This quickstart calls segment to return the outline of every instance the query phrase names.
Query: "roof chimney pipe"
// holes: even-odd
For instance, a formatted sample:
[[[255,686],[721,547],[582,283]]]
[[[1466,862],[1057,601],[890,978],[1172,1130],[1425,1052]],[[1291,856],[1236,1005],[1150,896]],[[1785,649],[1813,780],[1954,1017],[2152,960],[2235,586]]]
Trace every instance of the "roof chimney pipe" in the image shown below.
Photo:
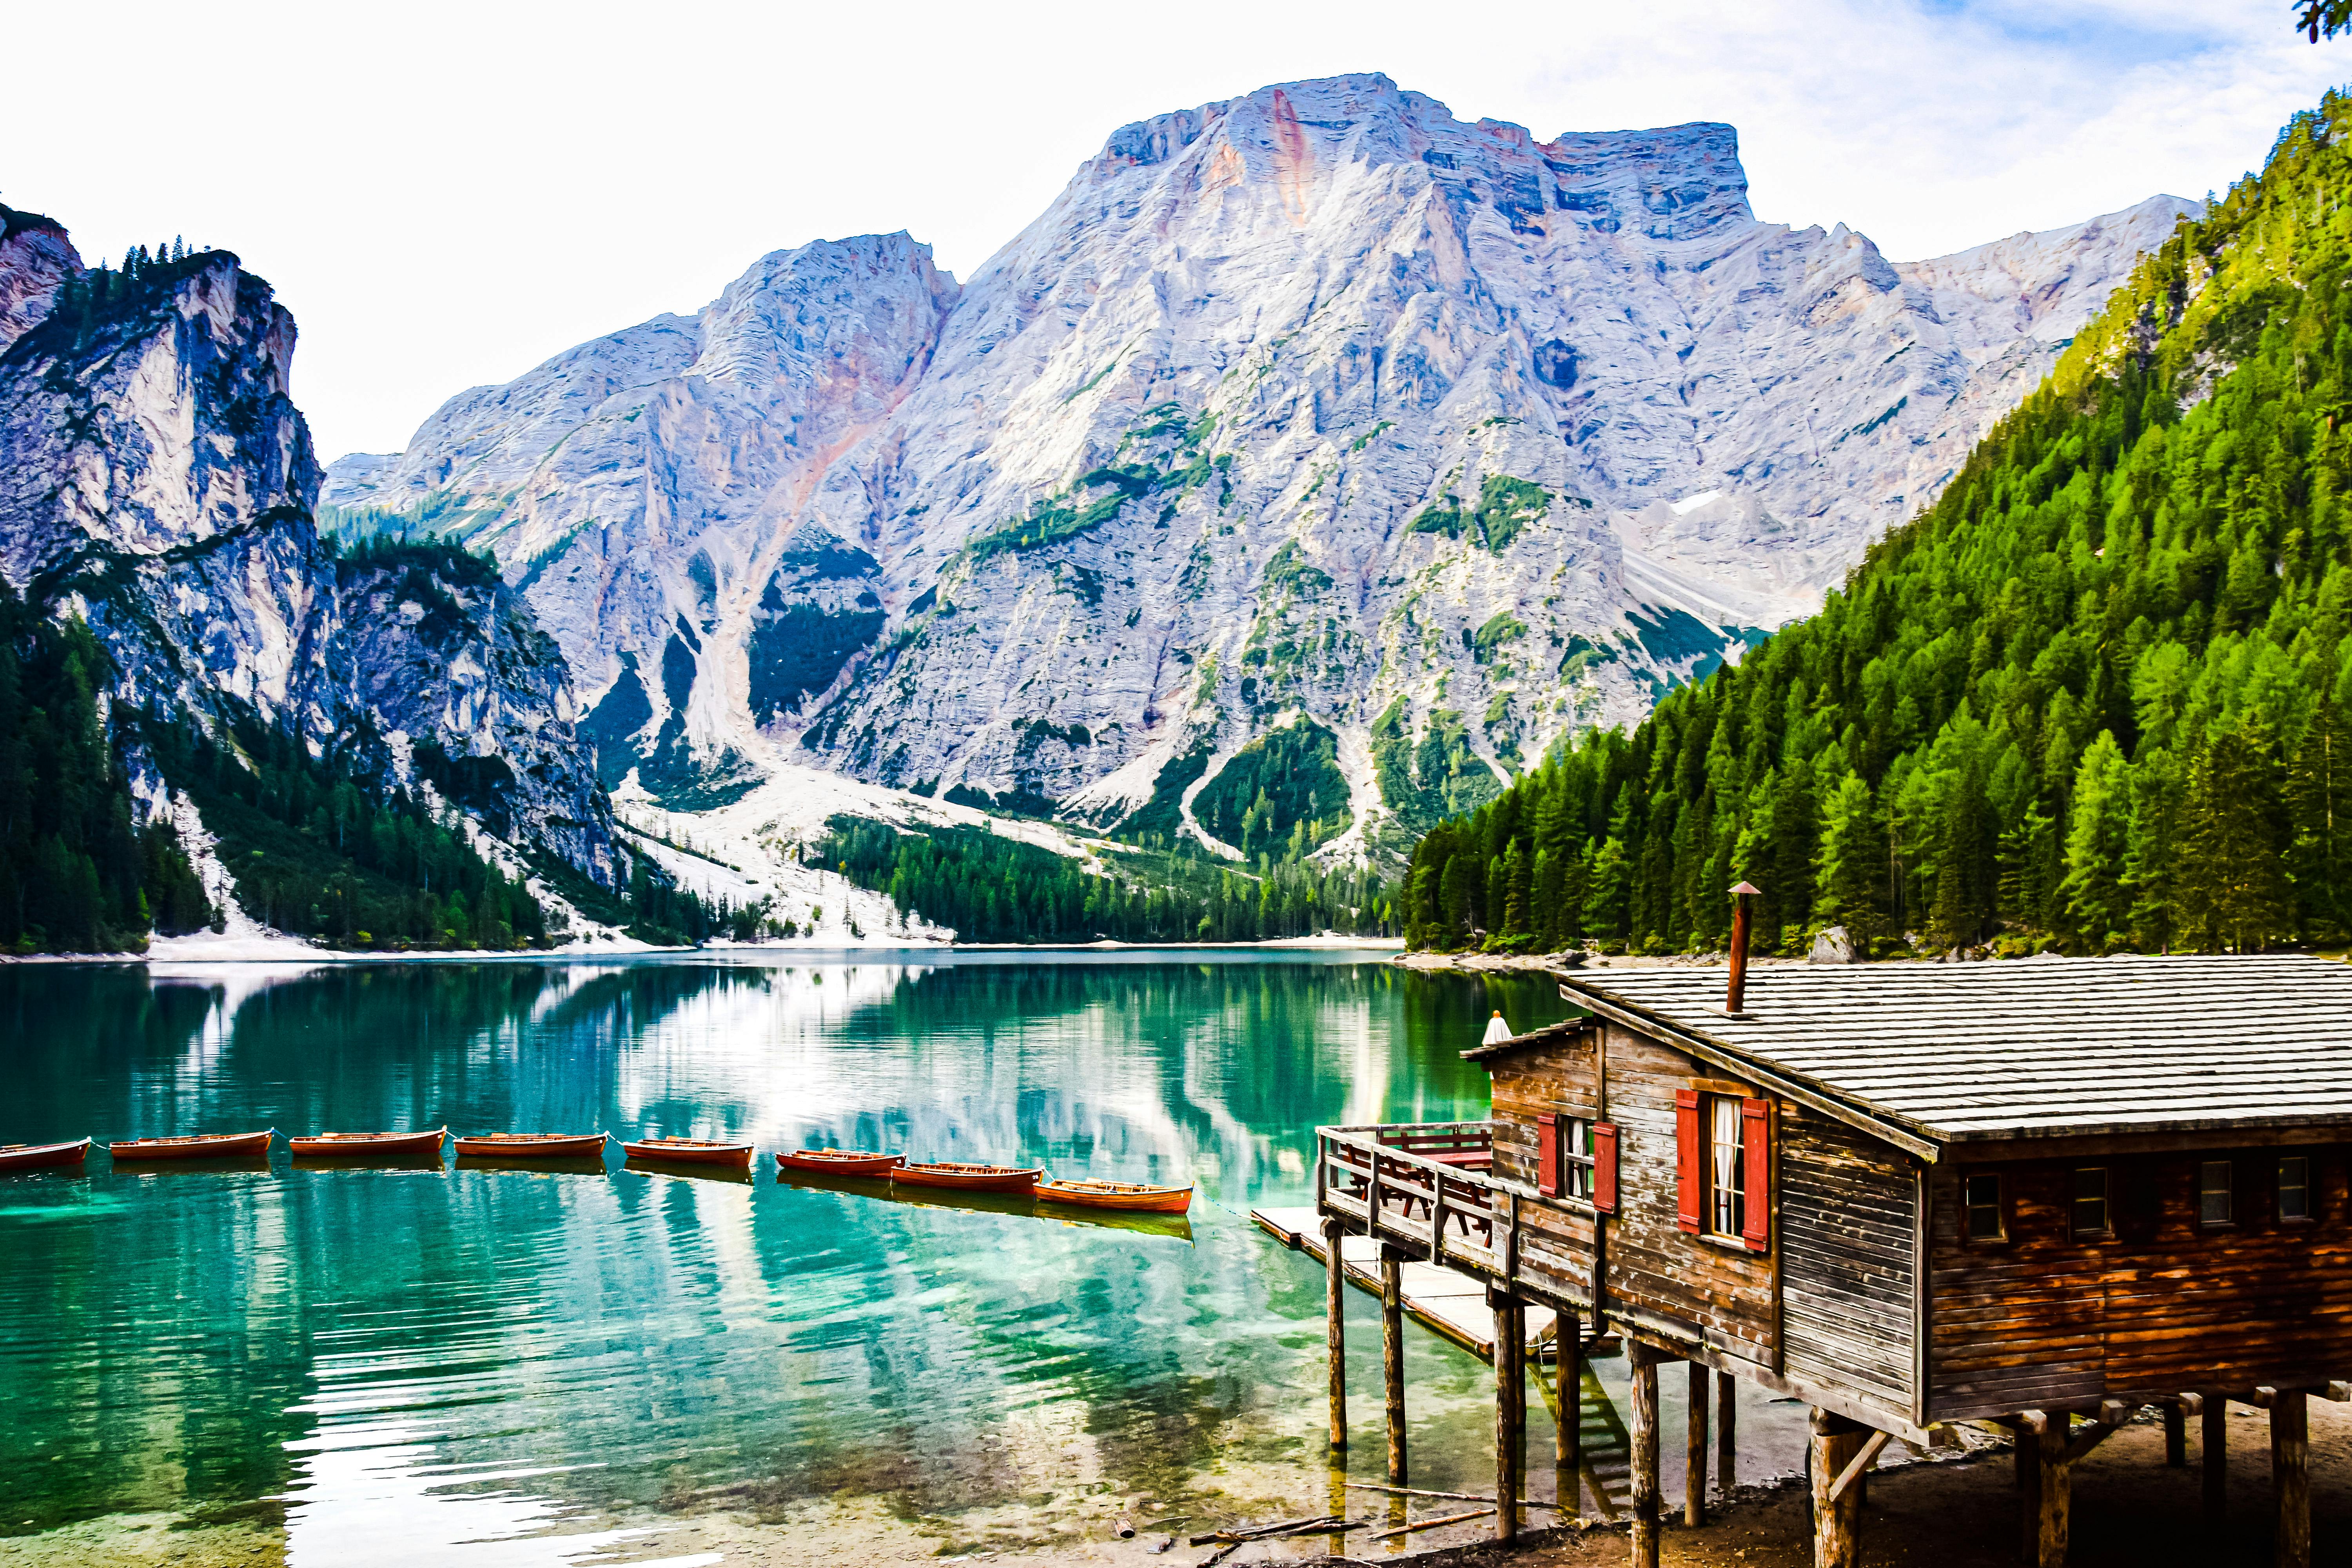
[[[1744,1013],[1744,986],[1748,952],[1750,921],[1749,898],[1760,894],[1760,889],[1743,879],[1729,889],[1735,900],[1725,1010],[1726,1015],[1738,1016]]]

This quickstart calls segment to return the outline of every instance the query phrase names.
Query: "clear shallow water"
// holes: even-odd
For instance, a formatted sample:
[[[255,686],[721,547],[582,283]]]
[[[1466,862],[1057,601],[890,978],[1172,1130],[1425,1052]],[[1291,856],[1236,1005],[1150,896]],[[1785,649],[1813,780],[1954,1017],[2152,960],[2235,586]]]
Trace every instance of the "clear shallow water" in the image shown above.
[[[1496,1006],[1525,1028],[1565,1011],[1545,982],[1412,974],[1355,954],[1131,953],[1040,961],[1024,954],[345,966],[307,971],[26,966],[0,971],[0,1142],[279,1128],[597,1131],[753,1138],[764,1167],[747,1184],[608,1170],[299,1169],[283,1153],[245,1166],[0,1175],[0,1533],[27,1534],[97,1516],[218,1510],[281,1499],[295,1561],[563,1562],[614,1538],[584,1530],[514,1542],[568,1516],[784,1509],[803,1499],[881,1500],[901,1520],[1033,1509],[1041,1538],[1073,1495],[1182,1497],[1252,1466],[1321,1469],[1321,1270],[1247,1225],[1248,1207],[1310,1201],[1305,1158],[1317,1123],[1475,1118],[1486,1112],[1486,1076],[1458,1058]],[[1021,1202],[908,1203],[870,1184],[780,1184],[767,1152],[807,1143],[904,1150],[916,1158],[1039,1162],[1059,1173],[1200,1184],[1189,1223],[1070,1224]],[[1491,1480],[1487,1369],[1418,1329],[1412,1331],[1416,1485],[1477,1486]],[[1350,1292],[1360,1472],[1379,1466],[1376,1309]]]

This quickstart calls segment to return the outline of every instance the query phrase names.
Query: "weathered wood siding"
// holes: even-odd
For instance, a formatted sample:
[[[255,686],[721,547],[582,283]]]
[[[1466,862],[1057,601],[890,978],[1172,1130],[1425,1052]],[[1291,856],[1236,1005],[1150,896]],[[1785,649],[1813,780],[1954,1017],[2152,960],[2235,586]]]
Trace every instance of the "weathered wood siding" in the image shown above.
[[[2167,1154],[1940,1163],[1932,1173],[1930,1418],[1950,1419],[2187,1390],[2230,1389],[2352,1374],[2352,1195],[2347,1195],[2347,1151],[2338,1146],[2256,1151],[2189,1147]],[[2009,1238],[2004,1242],[1964,1241],[1961,1194],[1966,1173],[1999,1171],[2005,1180]],[[2079,1239],[2071,1233],[2074,1171],[2090,1163],[2109,1169],[2115,1234],[2110,1239]],[[2199,1226],[2198,1163],[2232,1158],[2238,1214],[2228,1229]],[[2276,1159],[2282,1152],[2311,1159],[2315,1217],[2284,1224],[2275,1214]]]
[[[1497,1176],[1540,1189],[1538,1114],[1549,1112],[1591,1118],[1594,1107],[1597,1034],[1585,1033],[1555,1044],[1517,1051],[1498,1062],[1493,1086],[1494,1170]],[[1593,1239],[1592,1211],[1580,1203],[1563,1198],[1521,1205],[1520,1273],[1529,1285],[1554,1293],[1555,1302],[1589,1309],[1592,1300],[1591,1272]]]
[[[1782,1310],[1786,1376],[1908,1416],[1914,1407],[1916,1287],[1916,1174],[1909,1156],[1828,1117],[1785,1105],[1780,1112],[1779,1244],[1782,1252]]]

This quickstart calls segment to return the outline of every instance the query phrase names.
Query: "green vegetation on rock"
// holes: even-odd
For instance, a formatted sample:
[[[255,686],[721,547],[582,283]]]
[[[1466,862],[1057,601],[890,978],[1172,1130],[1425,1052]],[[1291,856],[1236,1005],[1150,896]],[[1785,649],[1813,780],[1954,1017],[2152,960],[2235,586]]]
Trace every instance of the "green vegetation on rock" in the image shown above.
[[[1475,542],[1499,556],[1526,527],[1544,518],[1552,500],[1550,493],[1530,481],[1498,473],[1484,479],[1477,506],[1465,511],[1460,500],[1450,493],[1418,514],[1409,526],[1409,531],[1440,533],[1450,539],[1460,539],[1466,531]]]
[[[1243,851],[1253,862],[1262,856],[1295,861],[1345,832],[1352,820],[1347,782],[1337,763],[1337,741],[1331,731],[1311,720],[1305,720],[1260,736],[1243,747],[1193,800],[1193,816],[1213,837]]]

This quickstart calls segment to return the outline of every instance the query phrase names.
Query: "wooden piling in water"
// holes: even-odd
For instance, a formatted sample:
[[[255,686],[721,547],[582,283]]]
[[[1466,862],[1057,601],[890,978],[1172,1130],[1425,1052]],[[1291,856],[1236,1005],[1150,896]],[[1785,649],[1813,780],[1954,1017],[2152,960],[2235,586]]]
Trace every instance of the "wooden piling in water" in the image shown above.
[[[2014,1428],[2015,1459],[2015,1479],[2020,1495],[2020,1561],[2031,1567],[2040,1562],[2042,1469],[2041,1460],[2042,1434],[2021,1423]]]
[[[2071,1417],[2053,1413],[2050,1429],[2042,1434],[2037,1445],[2039,1464],[2034,1556],[2030,1560],[2041,1568],[2063,1568],[2068,1548],[2071,1508],[2072,1458],[2069,1451]]]
[[[1496,1382],[1496,1541],[1515,1542],[1518,1530],[1518,1499],[1523,1493],[1521,1466],[1525,1381],[1523,1306],[1512,1294],[1490,1287],[1486,1298],[1496,1319],[1493,1363]]]
[[[1687,1363],[1687,1413],[1685,1440],[1685,1524],[1695,1529],[1706,1523],[1708,1451],[1708,1405],[1712,1373],[1703,1363],[1694,1361]]]
[[[1718,1495],[1727,1496],[1737,1484],[1736,1400],[1737,1382],[1732,1373],[1721,1372],[1716,1375],[1717,1398],[1715,1415],[1717,1437],[1717,1472],[1716,1480]]]
[[[1556,1402],[1555,1417],[1556,1459],[1556,1497],[1565,1507],[1580,1508],[1581,1363],[1581,1326],[1575,1315],[1562,1311],[1556,1318],[1555,1359]]]
[[[1632,1378],[1630,1422],[1631,1467],[1633,1489],[1632,1568],[1659,1568],[1661,1503],[1659,1470],[1659,1415],[1657,1366],[1661,1356],[1654,1348],[1629,1339],[1625,1347]]]
[[[1344,1321],[1345,1279],[1340,1243],[1344,1229],[1337,1220],[1326,1218],[1322,1227],[1326,1249],[1327,1271],[1327,1352],[1328,1366],[1329,1445],[1333,1450],[1344,1450],[1347,1446],[1347,1420],[1344,1359],[1345,1340]]]
[[[1395,1247],[1383,1244],[1381,1254],[1382,1322],[1382,1351],[1387,1438],[1387,1478],[1391,1484],[1403,1485],[1407,1480],[1407,1449],[1402,1266],[1405,1256]]]

